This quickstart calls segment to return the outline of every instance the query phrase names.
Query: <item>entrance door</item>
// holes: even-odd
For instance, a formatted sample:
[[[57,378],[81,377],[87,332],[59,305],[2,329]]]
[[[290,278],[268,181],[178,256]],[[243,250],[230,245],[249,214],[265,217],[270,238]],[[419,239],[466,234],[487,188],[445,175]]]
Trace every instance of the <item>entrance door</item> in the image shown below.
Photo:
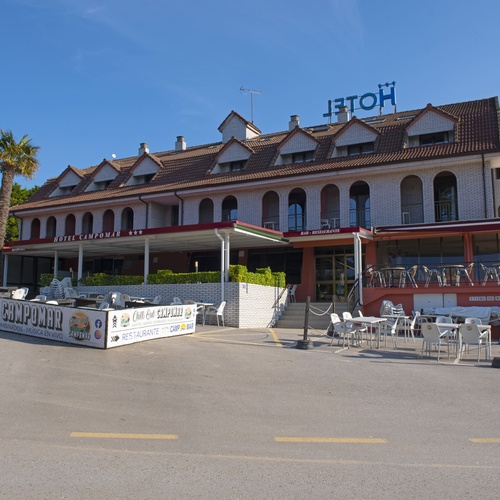
[[[335,247],[316,248],[316,257],[315,261],[316,267],[316,300],[329,302],[338,301],[345,301],[355,281],[354,256],[352,247]]]

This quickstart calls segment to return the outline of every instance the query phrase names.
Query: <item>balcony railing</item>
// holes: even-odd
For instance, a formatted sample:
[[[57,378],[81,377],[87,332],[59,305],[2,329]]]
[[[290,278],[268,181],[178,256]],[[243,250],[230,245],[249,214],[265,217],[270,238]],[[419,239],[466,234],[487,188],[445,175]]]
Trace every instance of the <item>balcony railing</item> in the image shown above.
[[[351,227],[357,226],[369,229],[371,228],[371,214],[369,210],[364,209],[358,210],[354,209],[350,209],[350,217],[349,221]]]
[[[262,227],[269,229],[278,230],[279,230],[279,217],[280,216],[277,215],[273,216],[268,216],[263,218],[262,221]]]
[[[438,222],[454,221],[458,220],[457,200],[453,199],[454,200],[435,202],[435,221]]]

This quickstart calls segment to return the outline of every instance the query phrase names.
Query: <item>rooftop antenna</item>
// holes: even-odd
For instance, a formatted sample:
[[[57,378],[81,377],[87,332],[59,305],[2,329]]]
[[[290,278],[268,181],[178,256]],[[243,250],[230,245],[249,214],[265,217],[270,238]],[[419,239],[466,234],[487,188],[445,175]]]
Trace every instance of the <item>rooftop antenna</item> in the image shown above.
[[[253,100],[254,93],[255,94],[263,94],[266,92],[257,90],[247,89],[242,86],[241,85],[240,92],[241,92],[245,95],[246,95],[250,94],[251,98],[251,122],[253,125],[254,121]]]

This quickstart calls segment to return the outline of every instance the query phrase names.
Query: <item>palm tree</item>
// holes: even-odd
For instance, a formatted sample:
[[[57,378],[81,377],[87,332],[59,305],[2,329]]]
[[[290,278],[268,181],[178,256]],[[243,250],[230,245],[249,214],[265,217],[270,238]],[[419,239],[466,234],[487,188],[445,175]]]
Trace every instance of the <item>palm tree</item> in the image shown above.
[[[0,171],[2,175],[0,191],[0,250],[3,245],[5,237],[10,205],[10,201],[15,175],[21,175],[28,179],[32,179],[38,168],[39,164],[37,157],[39,147],[32,144],[30,139],[26,135],[17,143],[11,131],[6,131],[0,130]]]

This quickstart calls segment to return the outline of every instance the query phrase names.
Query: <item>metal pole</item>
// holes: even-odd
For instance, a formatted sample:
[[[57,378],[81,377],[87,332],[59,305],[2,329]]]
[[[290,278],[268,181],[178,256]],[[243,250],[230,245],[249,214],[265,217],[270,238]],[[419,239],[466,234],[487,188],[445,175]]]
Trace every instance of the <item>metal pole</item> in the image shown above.
[[[308,339],[308,325],[309,319],[310,299],[309,295],[306,300],[306,304],[304,322],[304,328],[303,339],[297,342],[296,348],[301,349],[308,349],[313,347],[312,343],[310,339]]]

